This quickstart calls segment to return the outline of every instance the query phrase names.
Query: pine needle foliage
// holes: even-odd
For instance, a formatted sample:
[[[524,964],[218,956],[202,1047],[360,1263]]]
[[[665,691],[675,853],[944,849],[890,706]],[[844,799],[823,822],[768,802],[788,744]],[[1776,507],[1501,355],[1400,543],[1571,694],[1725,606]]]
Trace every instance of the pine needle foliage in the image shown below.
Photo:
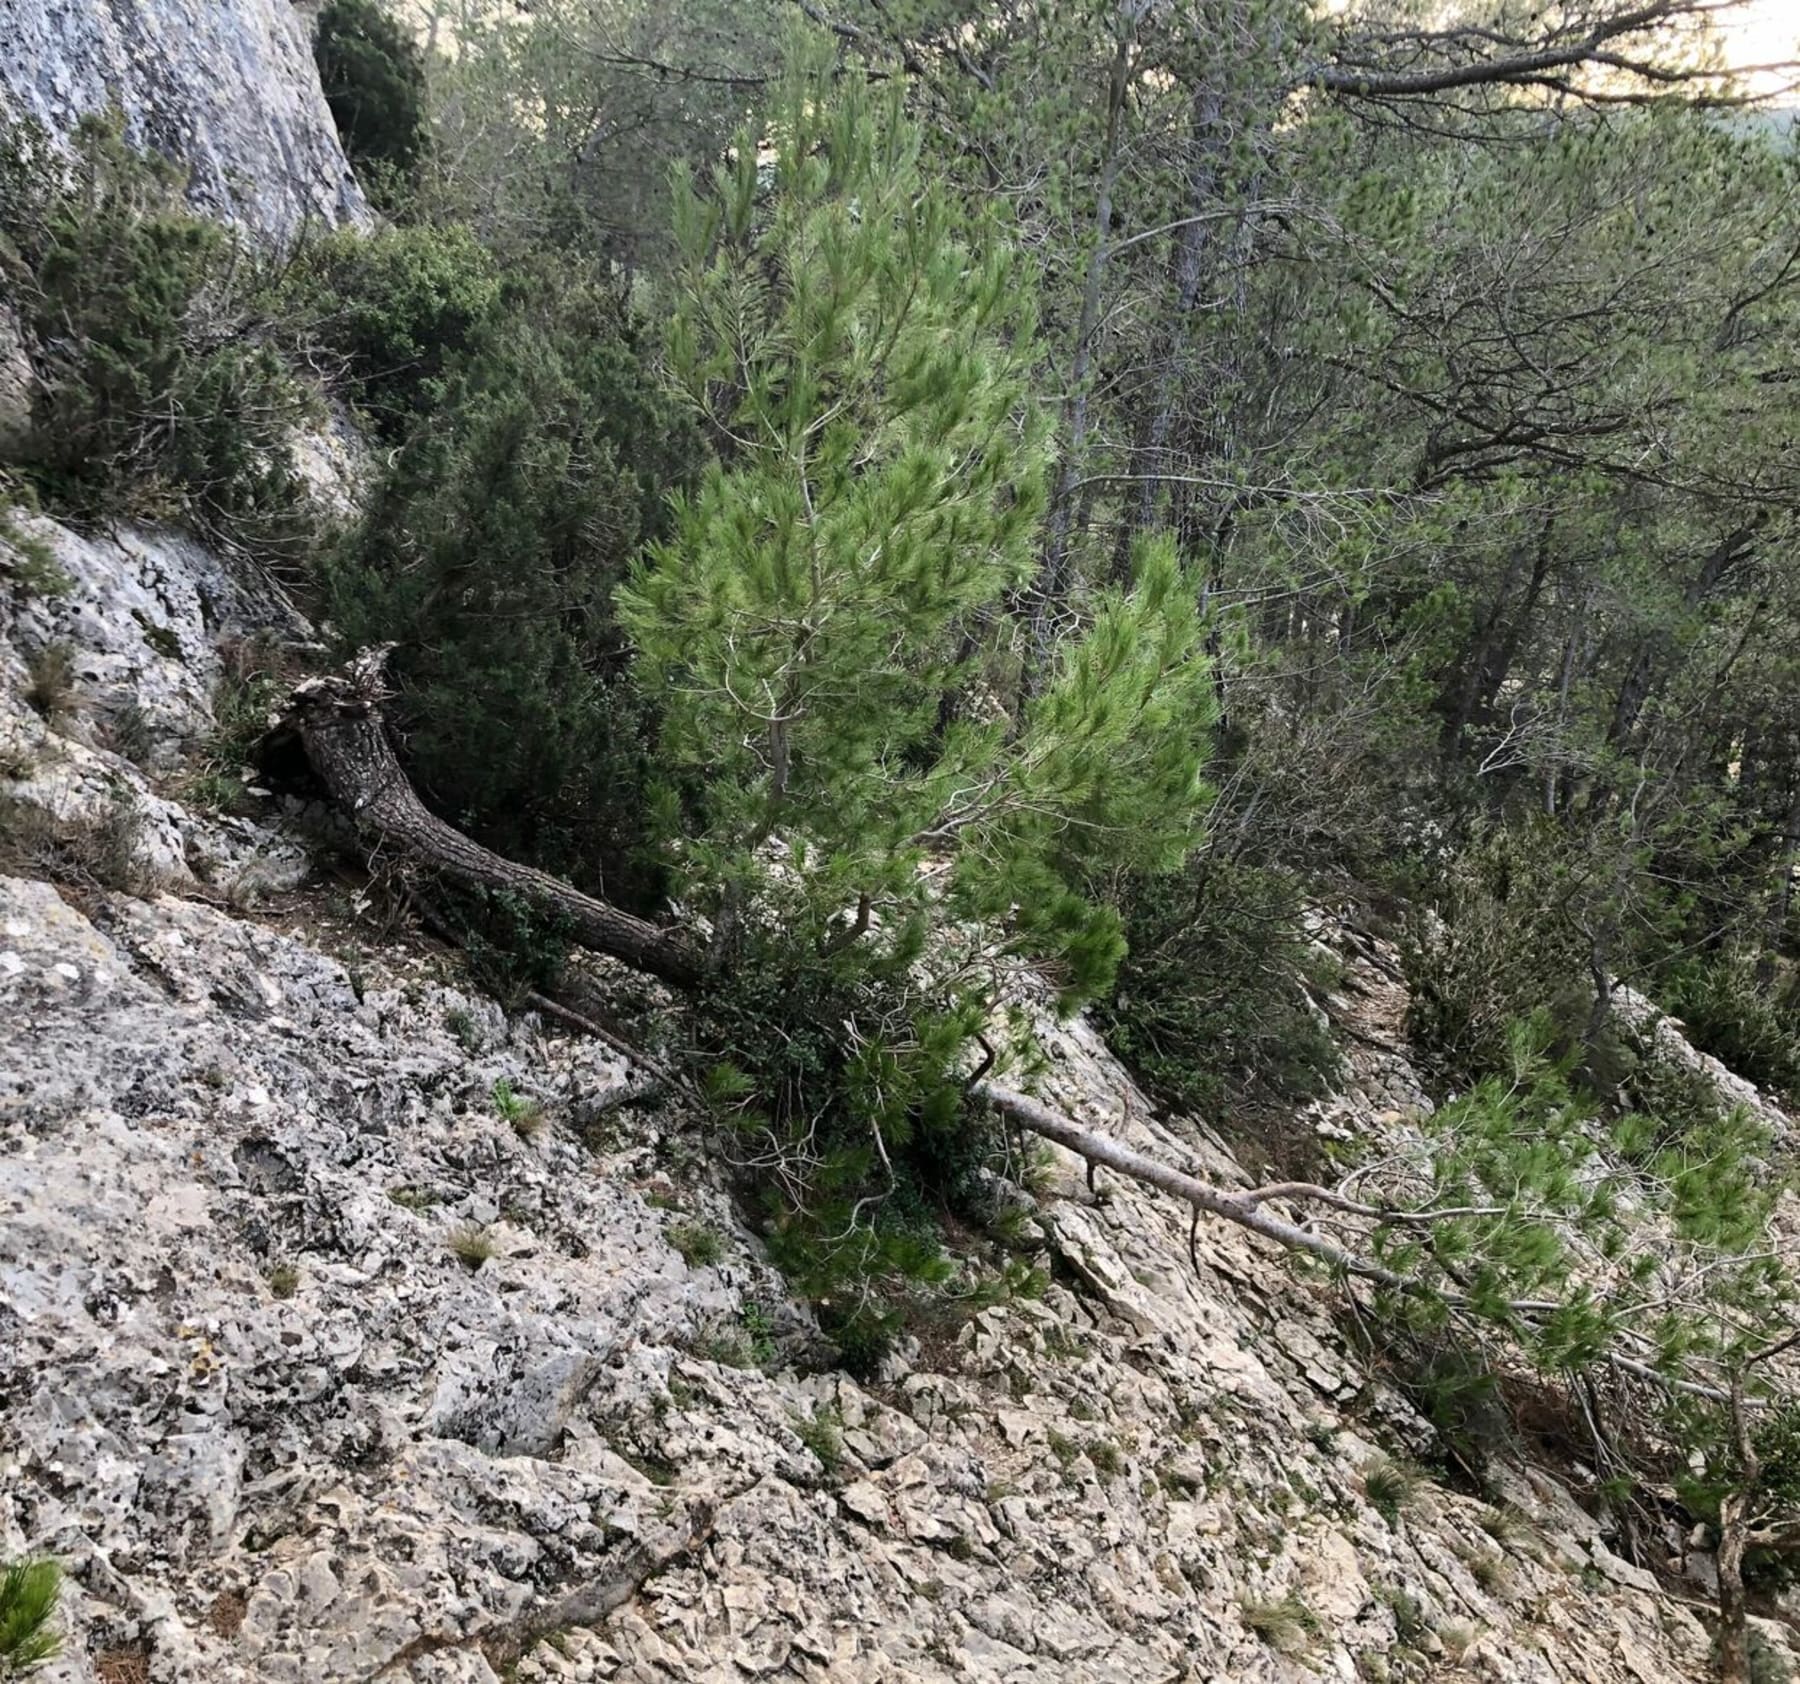
[[[976,626],[1005,621],[1009,597],[1028,575],[1043,498],[1044,429],[1027,387],[1035,349],[1032,281],[996,228],[920,178],[918,133],[893,88],[877,92],[851,75],[830,86],[801,54],[774,117],[771,165],[748,133],[704,188],[677,188],[681,296],[670,331],[669,363],[722,458],[677,508],[674,528],[618,595],[644,684],[667,697],[659,742],[666,765],[704,788],[695,813],[667,817],[682,835],[682,884],[731,942],[742,908],[766,880],[767,843],[783,842],[783,873],[805,886],[796,909],[818,939],[865,899],[891,943],[905,940],[926,900],[919,869],[929,855],[950,858],[958,903],[971,913],[999,913],[1063,966],[1071,1000],[1103,987],[1122,950],[1115,919],[1072,888],[1081,865],[1097,856],[1168,864],[1184,855],[1196,834],[1202,750],[1210,709],[1194,589],[1166,543],[1145,544],[1134,589],[1101,595],[1028,714],[1011,719],[996,697],[945,722],[946,695],[983,686]]]
[[[1542,1374],[1566,1376],[1611,1368],[1623,1357],[1640,1377],[1657,1376],[1672,1399],[1692,1383],[1716,1388],[1759,1349],[1778,1340],[1796,1312],[1796,1281],[1785,1260],[1768,1242],[1770,1217],[1792,1176],[1779,1163],[1768,1131],[1740,1109],[1715,1108],[1703,1116],[1604,1115],[1571,1083],[1571,1058],[1552,1058],[1553,1026],[1543,1014],[1514,1024],[1510,1034],[1511,1067],[1444,1104],[1430,1120],[1414,1183],[1396,1203],[1445,1215],[1424,1225],[1403,1218],[1378,1225],[1373,1244],[1383,1263],[1421,1288],[1387,1303],[1395,1325],[1422,1339],[1454,1326],[1523,1357]]]
[[[58,1655],[61,1642],[52,1629],[62,1581],[59,1564],[49,1559],[27,1559],[6,1564],[0,1571],[0,1680],[18,1679]]]
[[[901,89],[828,72],[813,43],[797,44],[765,138],[747,133],[704,182],[677,181],[678,297],[668,335],[669,369],[718,455],[616,598],[642,688],[658,700],[659,811],[681,900],[711,926],[718,979],[694,1018],[701,1050],[716,1058],[715,1099],[761,1202],[776,1256],[866,1366],[878,1356],[895,1282],[933,1285],[947,1275],[936,1223],[992,1145],[966,1117],[958,1067],[996,1005],[995,959],[1029,954],[1074,1006],[1108,986],[1124,947],[1116,914],[1082,890],[1104,868],[1177,865],[1198,835],[1203,750],[1212,708],[1196,589],[1166,540],[1141,545],[1133,585],[1094,594],[1028,706],[1009,694],[1005,668],[1021,639],[1013,610],[1034,563],[1044,502],[1045,427],[1029,386],[1037,348],[1033,279],[997,223],[926,181]]]

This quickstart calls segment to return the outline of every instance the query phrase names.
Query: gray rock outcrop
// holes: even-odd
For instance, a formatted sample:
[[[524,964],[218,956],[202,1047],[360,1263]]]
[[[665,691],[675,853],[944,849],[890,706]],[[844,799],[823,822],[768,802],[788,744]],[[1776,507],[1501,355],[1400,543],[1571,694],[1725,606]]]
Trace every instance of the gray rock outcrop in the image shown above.
[[[554,1040],[460,992],[433,959],[396,950],[329,958],[324,911],[253,924],[191,900],[106,895],[77,909],[45,883],[5,879],[0,901],[0,1547],[52,1549],[70,1564],[69,1651],[47,1684],[92,1684],[129,1656],[149,1679],[215,1684],[547,1679],[1118,1684],[1455,1676],[1496,1681],[1674,1684],[1704,1675],[1707,1634],[1547,1479],[1513,1475],[1505,1512],[1431,1484],[1385,1517],[1363,1491],[1380,1440],[1425,1439],[1422,1425],[1347,1353],[1328,1306],[1241,1231],[1203,1229],[1199,1274],[1188,1265],[1184,1214],[1131,1185],[1090,1197],[1078,1166],[1061,1160],[1037,1217],[1064,1284],[987,1309],[929,1353],[914,1347],[874,1386],[794,1367],[807,1326],[716,1189],[679,1118],[581,1130],[626,1069],[594,1043]],[[1221,1180],[1238,1173],[1216,1144],[1155,1124],[1101,1044],[1080,1024],[1048,1032],[1054,1102]],[[526,1139],[492,1102],[498,1078],[546,1106],[546,1130]],[[624,1574],[629,1585],[611,1619],[541,1621]],[[680,1222],[708,1224],[723,1240],[719,1262],[690,1265],[674,1244]],[[639,1586],[625,1565],[673,1528],[696,1537]]]
[[[288,0],[0,0],[0,122],[37,121],[56,140],[65,140],[82,117],[116,109],[123,113],[130,139],[188,167],[190,197],[197,207],[269,241],[287,242],[310,220],[330,226],[368,221],[368,209],[344,157],[313,63],[307,22]]]

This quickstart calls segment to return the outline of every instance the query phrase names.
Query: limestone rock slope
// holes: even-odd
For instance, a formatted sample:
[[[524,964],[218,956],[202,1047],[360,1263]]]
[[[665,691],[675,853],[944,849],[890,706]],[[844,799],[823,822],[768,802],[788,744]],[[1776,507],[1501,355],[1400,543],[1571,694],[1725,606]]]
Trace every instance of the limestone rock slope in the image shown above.
[[[468,995],[445,960],[384,938],[345,891],[296,884],[308,863],[272,807],[254,823],[195,812],[155,753],[120,753],[116,710],[129,692],[173,743],[208,731],[222,639],[251,627],[291,640],[305,630],[195,549],[151,532],[92,542],[49,531],[71,588],[52,602],[8,603],[0,648],[0,790],[10,814],[57,814],[89,786],[130,801],[147,839],[128,891],[0,874],[0,1556],[44,1550],[68,1564],[64,1651],[46,1684],[345,1684],[575,1680],[1145,1684],[1332,1679],[1683,1684],[1706,1675],[1708,1638],[1687,1600],[1668,1593],[1551,1479],[1518,1471],[1494,1505],[1428,1482],[1404,1502],[1369,1501],[1373,1459],[1426,1445],[1425,1424],[1351,1353],[1328,1294],[1240,1230],[1202,1226],[1193,1266],[1185,1210],[1057,1158],[1033,1216],[1053,1282],[912,1342],[867,1385],[820,1366],[818,1334],[737,1220],[690,1119],[610,1107],[631,1073],[615,1054]],[[1085,1024],[1043,1024],[1048,1100],[1216,1182],[1244,1180],[1224,1146],[1191,1123],[1162,1123]],[[1341,1091],[1308,1118],[1326,1135],[1379,1131],[1425,1103],[1394,1036],[1401,1001],[1382,952],[1347,944],[1343,1009],[1358,1021]],[[50,719],[24,700],[31,658],[58,640],[73,650],[72,698]],[[227,874],[246,858],[292,868],[239,894]]]
[[[271,824],[196,810],[178,798],[216,730],[215,705],[229,658],[258,639],[291,644],[311,638],[310,630],[269,582],[250,577],[189,536],[159,528],[120,527],[107,534],[81,534],[45,518],[13,511],[0,529],[0,808],[10,819],[10,852],[28,859],[68,842],[89,853],[101,845],[118,855],[114,869],[140,882],[232,892],[290,887],[305,876],[310,864],[298,842]],[[23,561],[21,544],[35,546],[62,583],[54,593],[4,586]]]
[[[1064,1285],[984,1311],[930,1357],[915,1349],[877,1385],[802,1370],[808,1329],[702,1172],[678,1119],[583,1131],[627,1071],[594,1043],[551,1040],[396,953],[344,965],[293,929],[171,896],[67,901],[46,883],[12,878],[0,898],[0,1544],[56,1551],[73,1571],[68,1657],[47,1678],[84,1684],[135,1656],[156,1680],[232,1681],[523,1678],[1110,1681],[1415,1677],[1677,1681],[1703,1675],[1705,1633],[1551,1484],[1519,1477],[1513,1502],[1527,1520],[1501,1531],[1483,1504],[1431,1486],[1386,1519],[1361,1489],[1377,1441],[1417,1438],[1421,1424],[1351,1362],[1321,1302],[1236,1231],[1203,1230],[1196,1274],[1180,1214],[1127,1186],[1093,1197],[1068,1163],[1038,1217]],[[1217,1177],[1235,1169],[1214,1144],[1152,1125],[1103,1047],[1080,1024],[1053,1034],[1049,1092],[1062,1105]],[[545,1105],[546,1129],[525,1139],[493,1102],[497,1079]],[[584,1592],[623,1582],[631,1592],[608,1621],[579,1617]],[[717,1262],[683,1261],[681,1223],[723,1236]]]
[[[289,0],[0,0],[0,121],[37,120],[55,140],[65,139],[82,117],[116,108],[124,114],[129,138],[189,167],[190,196],[198,207],[267,239],[285,243],[311,219],[332,226],[367,221],[368,209],[343,154],[314,69],[306,19]]]

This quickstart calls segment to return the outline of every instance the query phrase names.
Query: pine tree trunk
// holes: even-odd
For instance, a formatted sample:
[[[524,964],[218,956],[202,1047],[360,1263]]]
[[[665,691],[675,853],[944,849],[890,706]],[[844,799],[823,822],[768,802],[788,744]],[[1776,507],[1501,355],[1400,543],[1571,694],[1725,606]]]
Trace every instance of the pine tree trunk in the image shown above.
[[[1046,520],[1046,537],[1031,614],[1031,655],[1022,681],[1028,695],[1048,680],[1055,639],[1055,617],[1067,593],[1075,495],[1084,475],[1089,416],[1089,393],[1105,276],[1112,237],[1113,195],[1120,167],[1121,131],[1135,40],[1135,11],[1121,6],[1118,39],[1109,75],[1105,137],[1094,215],[1094,245],[1086,273],[1069,376],[1063,454],[1052,484]]]
[[[700,955],[684,938],[583,893],[539,870],[507,860],[483,847],[431,814],[418,798],[392,750],[382,719],[383,671],[390,645],[363,652],[342,673],[307,681],[292,693],[285,722],[298,733],[312,767],[337,805],[352,820],[372,855],[393,855],[462,884],[512,893],[563,918],[576,942],[679,986],[692,987],[704,974]]]
[[[1650,695],[1660,659],[1668,642],[1667,634],[1653,634],[1639,644],[1617,698],[1607,736],[1609,746],[1620,748],[1631,734]],[[1761,524],[1760,516],[1731,531],[1705,558],[1683,593],[1682,608],[1691,616],[1706,604],[1727,575],[1749,555],[1751,542]]]
[[[1716,1554],[1718,1586],[1719,1628],[1717,1649],[1719,1684],[1750,1684],[1746,1602],[1742,1573],[1747,1531],[1743,1513],[1747,1500],[1741,1492],[1732,1492],[1721,1502],[1720,1541]]]

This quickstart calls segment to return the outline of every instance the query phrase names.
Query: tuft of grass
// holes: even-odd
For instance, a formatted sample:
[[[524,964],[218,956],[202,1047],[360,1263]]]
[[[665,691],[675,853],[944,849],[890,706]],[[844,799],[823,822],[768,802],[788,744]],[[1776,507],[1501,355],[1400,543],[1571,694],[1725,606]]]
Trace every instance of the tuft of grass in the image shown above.
[[[841,1412],[835,1406],[821,1405],[808,1417],[794,1417],[794,1429],[801,1442],[818,1460],[828,1478],[836,1477],[844,1457]]]
[[[691,1348],[698,1357],[727,1366],[747,1370],[773,1368],[779,1354],[773,1335],[774,1325],[766,1309],[753,1300],[742,1307],[736,1322],[720,1317],[710,1317],[700,1325]]]
[[[1436,1635],[1443,1646],[1446,1657],[1453,1664],[1460,1662],[1483,1634],[1480,1627],[1466,1621],[1451,1620],[1440,1623],[1436,1628]]]
[[[60,1566],[54,1561],[42,1558],[29,1558],[7,1564],[0,1572],[0,1678],[9,1679],[22,1676],[54,1658],[60,1650],[60,1639],[51,1629],[60,1594],[62,1578]]]
[[[1039,1197],[1047,1196],[1057,1184],[1058,1164],[1054,1151],[1043,1143],[1034,1142],[1028,1151],[1020,1177],[1021,1184],[1027,1192]]]
[[[182,793],[188,804],[211,812],[231,815],[245,799],[246,777],[242,770],[218,765],[206,765],[190,774],[182,783]]]
[[[113,718],[110,735],[114,752],[139,767],[148,765],[154,745],[154,727],[150,716],[142,706],[134,701],[121,708]]]
[[[487,1228],[475,1223],[463,1223],[450,1230],[446,1238],[446,1247],[454,1257],[472,1272],[477,1271],[496,1254],[496,1245]]]
[[[458,1007],[446,1011],[443,1021],[444,1028],[452,1035],[467,1054],[474,1055],[480,1053],[482,1041],[480,1027],[474,1014],[467,1009]]]
[[[1126,1459],[1119,1447],[1108,1439],[1092,1441],[1087,1447],[1088,1458],[1099,1474],[1104,1478],[1110,1479],[1119,1477],[1125,1471]]]
[[[1527,1553],[1536,1541],[1536,1533],[1532,1522],[1516,1508],[1507,1505],[1487,1507],[1479,1517],[1479,1525],[1501,1550],[1514,1553]]]
[[[654,1485],[665,1488],[674,1486],[678,1471],[677,1466],[659,1457],[621,1450],[619,1454],[625,1461]]]
[[[694,1353],[704,1359],[729,1367],[748,1370],[758,1367],[750,1341],[741,1328],[724,1321],[716,1321],[700,1329],[693,1346]]]
[[[185,659],[179,638],[172,628],[152,622],[140,612],[134,611],[147,646],[161,658],[179,663]]]
[[[1276,1600],[1248,1600],[1240,1603],[1240,1615],[1245,1625],[1270,1647],[1283,1655],[1296,1656],[1310,1648],[1320,1629],[1319,1619],[1301,1597],[1291,1592]]]
[[[273,1265],[267,1272],[266,1279],[271,1294],[278,1300],[286,1300],[295,1297],[301,1278],[301,1273],[297,1266],[288,1261],[281,1261]]]
[[[1304,1433],[1309,1443],[1322,1454],[1335,1454],[1337,1450],[1338,1428],[1325,1420],[1316,1420],[1309,1423]]]
[[[1393,1615],[1397,1637],[1402,1644],[1415,1645],[1429,1627],[1421,1600],[1400,1586],[1389,1585],[1378,1588],[1378,1595],[1389,1607]]]
[[[723,1255],[723,1246],[719,1234],[707,1224],[691,1221],[673,1223],[665,1231],[665,1238],[690,1267],[703,1267],[716,1264]]]
[[[54,813],[33,803],[0,795],[0,851],[6,859],[29,863],[32,873],[55,881],[143,894],[156,887],[155,874],[139,862],[144,833],[143,813],[131,789],[115,781],[108,804],[91,824],[65,830]]]
[[[542,1105],[534,1099],[517,1093],[508,1079],[502,1076],[493,1083],[492,1098],[497,1113],[509,1124],[520,1139],[528,1142],[541,1133],[545,1123],[545,1115]]]
[[[67,642],[55,642],[36,650],[27,659],[27,682],[24,693],[25,701],[46,720],[56,720],[67,714],[72,706],[74,686],[74,651]]]
[[[1509,1578],[1504,1558],[1497,1551],[1482,1551],[1471,1555],[1465,1562],[1477,1586],[1490,1595],[1502,1591],[1508,1584]]]
[[[53,547],[45,540],[25,530],[14,522],[15,510],[7,496],[0,491],[0,575],[27,598],[45,599],[66,595],[72,589],[72,580],[57,560]]]
[[[759,1302],[753,1300],[745,1303],[740,1310],[740,1323],[745,1337],[749,1345],[754,1365],[760,1368],[771,1368],[777,1360],[778,1352],[774,1337],[775,1324],[767,1308]]]
[[[1372,1460],[1364,1472],[1364,1489],[1369,1502],[1391,1526],[1397,1524],[1401,1511],[1409,1505],[1418,1494],[1422,1481],[1418,1471],[1383,1455]]]
[[[1181,1499],[1197,1494],[1203,1489],[1203,1479],[1191,1469],[1181,1465],[1173,1458],[1165,1458],[1156,1467],[1156,1482],[1164,1492],[1172,1498]]]

